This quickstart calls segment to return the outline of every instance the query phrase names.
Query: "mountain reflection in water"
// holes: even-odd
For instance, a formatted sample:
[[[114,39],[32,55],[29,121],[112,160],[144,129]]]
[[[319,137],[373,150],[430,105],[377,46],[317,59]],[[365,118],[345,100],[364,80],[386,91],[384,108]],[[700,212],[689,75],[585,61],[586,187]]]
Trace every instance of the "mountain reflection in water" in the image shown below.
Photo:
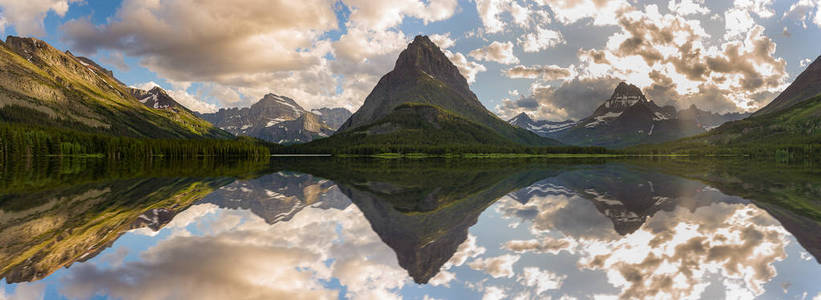
[[[595,161],[541,160],[373,160],[325,159],[276,159],[269,163],[218,164],[211,162],[118,168],[94,162],[68,167],[31,168],[47,175],[6,170],[0,188],[0,270],[7,283],[0,284],[0,298],[86,299],[98,296],[127,299],[221,299],[414,298],[593,298],[610,296],[624,298],[811,298],[821,294],[821,201],[821,175],[811,166],[785,166],[746,161],[652,160]]]

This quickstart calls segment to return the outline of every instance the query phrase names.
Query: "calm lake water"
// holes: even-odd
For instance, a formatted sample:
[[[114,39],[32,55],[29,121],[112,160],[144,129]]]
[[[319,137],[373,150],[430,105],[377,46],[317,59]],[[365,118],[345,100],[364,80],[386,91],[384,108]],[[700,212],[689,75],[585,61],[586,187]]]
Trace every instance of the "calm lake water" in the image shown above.
[[[157,162],[109,163],[99,160],[24,162],[0,166],[0,299],[498,299],[606,299],[610,298],[773,299],[821,299],[821,169],[811,165],[783,165],[757,161],[664,159],[654,160],[426,160],[296,159],[276,158],[269,162]]]

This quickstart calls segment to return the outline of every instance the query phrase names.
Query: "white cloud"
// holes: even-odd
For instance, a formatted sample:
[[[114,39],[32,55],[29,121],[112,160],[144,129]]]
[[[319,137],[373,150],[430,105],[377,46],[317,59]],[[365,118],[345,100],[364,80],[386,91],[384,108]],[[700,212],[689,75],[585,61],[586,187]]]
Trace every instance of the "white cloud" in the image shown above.
[[[443,50],[444,53],[448,58],[459,70],[462,75],[467,79],[468,83],[472,83],[475,82],[475,78],[477,73],[486,71],[487,70],[484,65],[478,63],[473,61],[469,61],[464,55],[458,52],[452,52],[449,50]]]
[[[536,52],[554,47],[558,45],[565,44],[566,42],[561,32],[547,29],[537,26],[535,32],[532,32],[525,34],[518,39],[518,42],[522,47],[525,52]]]
[[[734,0],[734,7],[741,9],[747,10],[757,15],[762,18],[768,18],[774,16],[775,13],[771,6],[772,4],[772,0]]]
[[[675,0],[670,0],[668,3],[668,9],[679,14],[683,16],[700,14],[705,15],[710,13],[710,9],[708,7],[702,6],[704,4],[704,0],[683,0],[679,1]]]
[[[570,24],[578,22],[585,19],[592,19],[592,24],[598,26],[613,25],[617,25],[617,16],[623,12],[631,9],[632,5],[623,0],[604,1],[596,0],[537,0],[540,4],[547,5],[552,11],[555,19],[564,24]]]
[[[486,288],[485,288],[482,300],[499,300],[503,299],[507,296],[505,290],[502,288],[494,286],[490,286]]]
[[[402,21],[404,17],[408,16],[420,19],[426,23],[444,20],[449,18],[455,13],[458,4],[456,0],[438,0],[428,1],[410,0],[382,1],[354,0],[344,0],[343,2],[351,8],[350,23],[358,27],[371,29],[375,31],[379,31],[399,25]]]
[[[52,12],[61,17],[68,11],[70,3],[81,1],[79,0],[0,0],[0,32],[3,28],[3,24],[8,24],[14,27],[18,34],[24,36],[42,36],[46,34],[43,25],[43,21],[48,12]]]
[[[755,27],[755,22],[748,11],[743,9],[732,8],[725,12],[725,29],[726,31],[724,35],[725,39],[733,39],[731,38],[742,36],[750,30],[754,25]]]
[[[46,285],[42,283],[18,283],[15,288],[13,293],[7,295],[5,289],[0,289],[0,299],[5,300],[23,300],[40,299],[44,299]]]
[[[469,53],[470,56],[478,60],[491,61],[503,64],[514,64],[519,62],[519,60],[513,53],[513,45],[510,41],[502,43],[495,41],[488,46],[474,50]]]
[[[455,45],[455,41],[450,37],[450,33],[446,33],[444,34],[435,34],[429,35],[429,37],[439,48],[443,50],[451,47]]]
[[[522,284],[529,287],[535,287],[535,294],[538,295],[549,290],[556,290],[560,288],[563,282],[568,277],[565,275],[558,275],[548,271],[544,271],[536,267],[525,267],[522,274],[518,277],[518,281]]]
[[[182,294],[199,299],[338,299],[339,291],[324,286],[323,282],[336,278],[347,289],[347,296],[353,299],[396,299],[399,288],[409,282],[406,271],[399,267],[395,254],[372,230],[369,223],[355,206],[351,205],[342,210],[306,207],[289,221],[269,225],[262,219],[246,210],[220,210],[216,215],[207,218],[195,217],[188,223],[202,231],[201,236],[172,236],[140,253],[140,261],[128,261],[120,266],[102,266],[92,262],[72,266],[64,280],[59,292],[70,298],[87,298],[101,292],[112,297],[130,299],[163,299]]]
[[[519,259],[521,257],[518,255],[505,254],[500,256],[488,258],[479,258],[467,264],[471,269],[483,271],[494,278],[507,277],[514,277],[513,266]]]
[[[509,9],[509,4],[507,0],[476,0],[475,2],[478,13],[484,27],[485,32],[490,33],[497,33],[504,30],[505,24],[500,18],[500,15],[505,11]]]
[[[554,65],[540,66],[542,65],[526,66],[519,65],[503,71],[506,76],[510,78],[520,78],[539,79],[547,81],[570,78],[574,73],[570,68],[565,68]]]
[[[786,19],[788,18],[800,22],[805,30],[808,26],[808,21],[811,21],[821,28],[821,9],[817,8],[821,5],[821,1],[817,0],[799,0],[791,5],[789,9],[784,13],[782,18]],[[813,19],[813,12],[815,13],[815,17]]]
[[[448,269],[454,266],[460,266],[464,264],[467,260],[478,256],[486,252],[485,248],[477,245],[477,239],[475,235],[469,234],[464,242],[458,247],[456,251],[446,264],[443,267],[443,269]]]
[[[799,64],[800,64],[801,67],[807,67],[811,62],[812,64],[812,59],[808,58],[804,58],[806,59],[802,59]]]
[[[429,280],[428,284],[430,284],[433,286],[444,286],[449,287],[449,283],[453,280],[455,279],[455,274],[445,270],[439,272],[439,273]]]

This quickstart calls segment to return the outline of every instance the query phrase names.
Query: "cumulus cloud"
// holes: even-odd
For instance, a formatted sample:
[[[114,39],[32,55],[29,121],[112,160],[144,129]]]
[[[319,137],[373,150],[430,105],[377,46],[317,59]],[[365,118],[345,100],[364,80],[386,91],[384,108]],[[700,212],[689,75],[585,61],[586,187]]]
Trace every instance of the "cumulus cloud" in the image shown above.
[[[594,0],[538,0],[543,4],[548,6],[553,13],[555,19],[564,24],[572,24],[587,19],[592,19],[592,24],[598,26],[613,25],[617,25],[617,16],[632,7],[627,1],[621,0],[606,1]]]
[[[712,38],[701,25],[700,21],[685,18],[679,15],[660,13],[655,5],[648,5],[644,11],[630,11],[619,17],[618,22],[621,30],[609,38],[604,49],[581,50],[578,55],[583,64],[578,67],[585,70],[581,77],[612,76],[637,85],[650,93],[651,99],[661,104],[673,104],[680,108],[695,104],[701,107],[709,107],[722,112],[756,109],[772,99],[767,97],[781,91],[786,86],[788,77],[785,59],[775,57],[776,43],[765,35],[763,26],[740,20],[737,29],[728,28],[727,41],[718,45],[707,46]],[[726,14],[741,13],[745,19],[750,12],[733,7]],[[713,97],[702,97],[712,92]],[[734,22],[728,18],[728,25]]]
[[[500,256],[488,258],[479,258],[467,264],[471,269],[483,271],[494,278],[508,277],[509,278],[514,276],[513,265],[519,260],[520,256],[518,255],[505,254]]]
[[[337,2],[325,0],[312,0],[308,2],[244,0],[231,2],[217,1],[172,0],[163,2],[127,0],[106,24],[95,25],[87,18],[71,20],[60,27],[64,34],[63,40],[75,51],[89,55],[106,48],[139,59],[140,64],[168,81],[201,82],[207,88],[197,93],[213,97],[223,94],[233,97],[216,99],[224,106],[245,106],[272,92],[293,97],[308,109],[326,106],[340,106],[355,110],[383,74],[390,70],[398,54],[407,44],[409,38],[396,28],[406,18],[415,18],[427,23],[448,19],[457,11],[456,0],[440,0],[432,1],[408,0],[380,3],[355,0]],[[334,42],[326,37],[326,32],[339,29],[335,11],[345,5],[351,12],[346,21],[344,34]]]
[[[473,50],[468,54],[472,57],[481,61],[491,61],[503,64],[514,64],[519,62],[519,60],[513,53],[513,45],[510,41],[502,43],[495,41],[485,47]]]
[[[570,119],[577,120],[587,117],[612,94],[614,89],[620,80],[612,77],[594,78],[587,78],[575,77],[561,83],[557,89],[550,85],[545,85],[537,83],[531,84],[530,95],[522,96],[517,99],[505,98],[495,108],[496,112],[503,118],[508,119],[524,111],[537,119],[557,121],[562,121]]]
[[[801,67],[806,67],[810,64],[812,63],[812,59],[808,58],[804,58],[806,59],[802,59],[799,64],[800,64]]]
[[[482,300],[499,300],[504,299],[508,296],[507,295],[504,289],[499,287],[494,286],[490,286],[486,288],[485,288]]]
[[[504,248],[517,253],[524,253],[528,252],[539,253],[546,253],[557,254],[562,251],[571,251],[574,247],[573,240],[559,239],[548,237],[541,240],[532,239],[528,240],[510,240],[503,245]]]
[[[668,194],[665,206],[677,203],[691,203],[697,199],[714,199],[708,203],[692,207],[684,205],[655,212],[636,231],[622,236],[610,234],[614,225],[609,222],[580,222],[576,227],[566,221],[601,214],[593,204],[600,200],[556,193],[528,193],[529,199],[522,195],[516,200],[505,196],[499,200],[497,209],[506,218],[516,219],[523,218],[530,221],[532,240],[512,241],[503,247],[509,250],[540,251],[540,244],[553,244],[558,240],[568,241],[568,256],[579,258],[576,265],[583,269],[603,272],[610,284],[620,290],[616,298],[699,298],[708,286],[722,288],[728,297],[741,298],[753,298],[763,293],[766,285],[777,275],[773,264],[784,259],[789,235],[767,212],[750,203],[725,203],[717,200],[716,191],[708,187],[692,186],[692,182],[654,181],[656,190],[679,191],[684,186],[696,193]],[[543,287],[559,286],[563,275],[534,275],[539,269],[531,269],[530,278],[550,278]],[[520,283],[526,283],[528,265],[517,277]],[[572,171],[559,176],[558,180],[573,180]],[[528,190],[540,190],[547,185],[539,183]],[[720,278],[720,286],[713,285],[711,278]],[[562,245],[548,248],[566,248]],[[612,199],[604,201],[621,201]]]
[[[429,37],[439,48],[444,50],[445,49],[449,48],[455,45],[455,41],[450,37],[450,33],[447,33],[443,34],[435,34],[429,35]]]
[[[668,3],[668,9],[679,14],[683,16],[692,15],[698,14],[705,15],[710,13],[710,9],[704,6],[703,7],[704,1],[702,0],[683,0],[679,1],[675,0],[670,0]]]
[[[470,61],[462,54],[458,52],[452,52],[448,50],[444,50],[443,52],[446,56],[459,70],[462,75],[467,79],[468,83],[472,83],[475,82],[475,77],[479,72],[483,72],[487,70],[485,66],[481,64],[474,61]]]
[[[517,279],[522,285],[535,288],[535,294],[538,295],[546,291],[559,289],[564,281],[567,277],[566,275],[558,275],[549,271],[539,269],[538,267],[525,267],[522,274]]]
[[[306,207],[288,222],[281,222],[271,225],[246,210],[221,210],[209,218],[195,217],[188,223],[202,231],[198,236],[176,235],[159,242],[140,254],[141,260],[128,261],[118,266],[99,265],[92,263],[78,264],[70,269],[62,284],[60,292],[70,298],[87,298],[102,292],[112,297],[131,299],[156,299],[171,298],[181,294],[200,299],[278,299],[282,298],[305,299],[337,299],[340,291],[323,285],[334,277],[346,288],[348,297],[356,299],[397,299],[396,290],[409,281],[406,273],[399,265],[394,252],[380,240],[360,211],[353,205],[341,210]]]
[[[518,43],[522,46],[524,52],[536,52],[551,48],[561,44],[566,43],[563,36],[560,32],[543,28],[541,26],[537,26],[534,33],[532,32],[525,34],[518,39]]]
[[[821,9],[818,8],[821,6],[821,1],[813,0],[799,0],[791,5],[789,9],[784,13],[782,18],[789,19],[800,22],[805,30],[808,26],[808,22],[812,22],[821,28]]]
[[[503,71],[506,76],[510,78],[519,78],[540,79],[546,81],[556,80],[569,78],[572,73],[571,69],[561,67],[554,65],[550,65],[542,66],[540,65],[526,66],[519,65]]]
[[[500,19],[500,15],[509,8],[509,1],[503,0],[476,0],[476,8],[483,25],[486,33],[497,33],[502,31],[505,26],[505,22]]]
[[[0,0],[0,32],[6,24],[13,26],[19,35],[28,36],[42,36],[46,34],[43,25],[43,20],[50,11],[61,17],[68,11],[70,3],[81,1],[79,0],[28,0],[24,1],[14,0]]]

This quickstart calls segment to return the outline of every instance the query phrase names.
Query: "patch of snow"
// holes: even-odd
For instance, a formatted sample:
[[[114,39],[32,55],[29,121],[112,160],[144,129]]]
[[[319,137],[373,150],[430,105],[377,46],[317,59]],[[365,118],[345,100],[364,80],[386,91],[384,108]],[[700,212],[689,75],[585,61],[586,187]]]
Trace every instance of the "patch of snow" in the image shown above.
[[[659,112],[655,112],[654,115],[653,120],[664,120],[669,119],[668,117],[663,114]]]
[[[607,122],[620,116],[622,112],[607,112],[609,113],[599,116],[595,117],[593,121],[589,123],[584,126],[586,128],[591,128],[596,127],[602,124],[606,124]]]

